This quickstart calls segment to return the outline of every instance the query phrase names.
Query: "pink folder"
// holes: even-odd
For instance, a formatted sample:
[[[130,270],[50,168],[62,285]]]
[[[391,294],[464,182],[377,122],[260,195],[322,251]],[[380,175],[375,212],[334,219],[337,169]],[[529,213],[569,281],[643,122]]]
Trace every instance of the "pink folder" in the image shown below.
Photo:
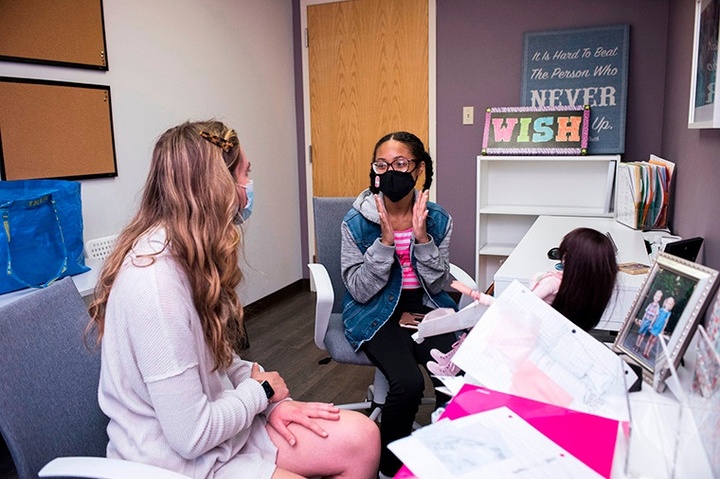
[[[441,418],[454,419],[504,406],[512,410],[547,437],[578,459],[604,477],[609,479],[611,474],[613,459],[620,422],[615,420],[577,411],[491,390],[486,388],[466,384],[447,406]],[[403,466],[395,477],[397,479],[409,479],[415,477],[407,467]]]

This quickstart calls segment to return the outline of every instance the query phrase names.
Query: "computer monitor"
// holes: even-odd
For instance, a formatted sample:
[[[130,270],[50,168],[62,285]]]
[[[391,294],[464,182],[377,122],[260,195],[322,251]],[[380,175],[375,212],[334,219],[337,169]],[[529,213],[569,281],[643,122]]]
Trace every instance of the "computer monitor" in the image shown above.
[[[665,247],[663,251],[674,256],[693,262],[695,262],[703,242],[703,237],[695,237],[693,238],[685,239],[669,243]]]

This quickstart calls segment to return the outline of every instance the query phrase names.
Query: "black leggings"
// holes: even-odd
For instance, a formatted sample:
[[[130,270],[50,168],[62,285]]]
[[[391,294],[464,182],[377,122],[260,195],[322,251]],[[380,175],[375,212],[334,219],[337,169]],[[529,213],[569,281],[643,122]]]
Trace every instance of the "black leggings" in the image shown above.
[[[363,344],[362,349],[368,357],[385,376],[389,384],[389,390],[383,407],[380,426],[381,440],[381,449],[380,471],[384,474],[392,476],[399,470],[402,462],[386,447],[389,443],[409,435],[412,431],[413,423],[424,393],[424,378],[418,364],[425,367],[427,361],[432,359],[429,353],[432,348],[436,348],[444,352],[449,351],[456,339],[455,333],[450,333],[426,338],[420,345],[411,338],[412,330],[400,327],[398,322],[402,312],[425,313],[431,310],[422,304],[421,299],[423,290],[421,289],[403,290],[394,314],[377,332],[371,339]],[[443,401],[447,400],[447,396],[437,393],[438,405]],[[432,377],[433,384],[437,387],[441,383]]]

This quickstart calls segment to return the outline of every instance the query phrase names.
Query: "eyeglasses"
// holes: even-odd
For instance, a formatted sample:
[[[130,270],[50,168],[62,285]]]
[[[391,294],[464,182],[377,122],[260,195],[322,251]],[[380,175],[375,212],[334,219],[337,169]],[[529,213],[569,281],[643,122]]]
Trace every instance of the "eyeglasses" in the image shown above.
[[[375,160],[371,162],[372,169],[377,174],[382,174],[388,171],[388,169],[399,172],[408,172],[414,170],[410,166],[417,163],[417,160],[413,159],[409,159],[402,157],[396,157],[396,159],[389,163],[382,159]]]

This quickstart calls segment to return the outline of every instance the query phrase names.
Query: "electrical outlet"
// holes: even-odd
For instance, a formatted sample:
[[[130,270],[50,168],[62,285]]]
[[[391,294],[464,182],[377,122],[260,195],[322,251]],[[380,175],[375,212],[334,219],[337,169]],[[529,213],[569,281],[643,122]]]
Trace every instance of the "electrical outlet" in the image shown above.
[[[470,106],[465,106],[467,107],[463,107],[463,125],[473,125],[474,123],[474,107]]]

